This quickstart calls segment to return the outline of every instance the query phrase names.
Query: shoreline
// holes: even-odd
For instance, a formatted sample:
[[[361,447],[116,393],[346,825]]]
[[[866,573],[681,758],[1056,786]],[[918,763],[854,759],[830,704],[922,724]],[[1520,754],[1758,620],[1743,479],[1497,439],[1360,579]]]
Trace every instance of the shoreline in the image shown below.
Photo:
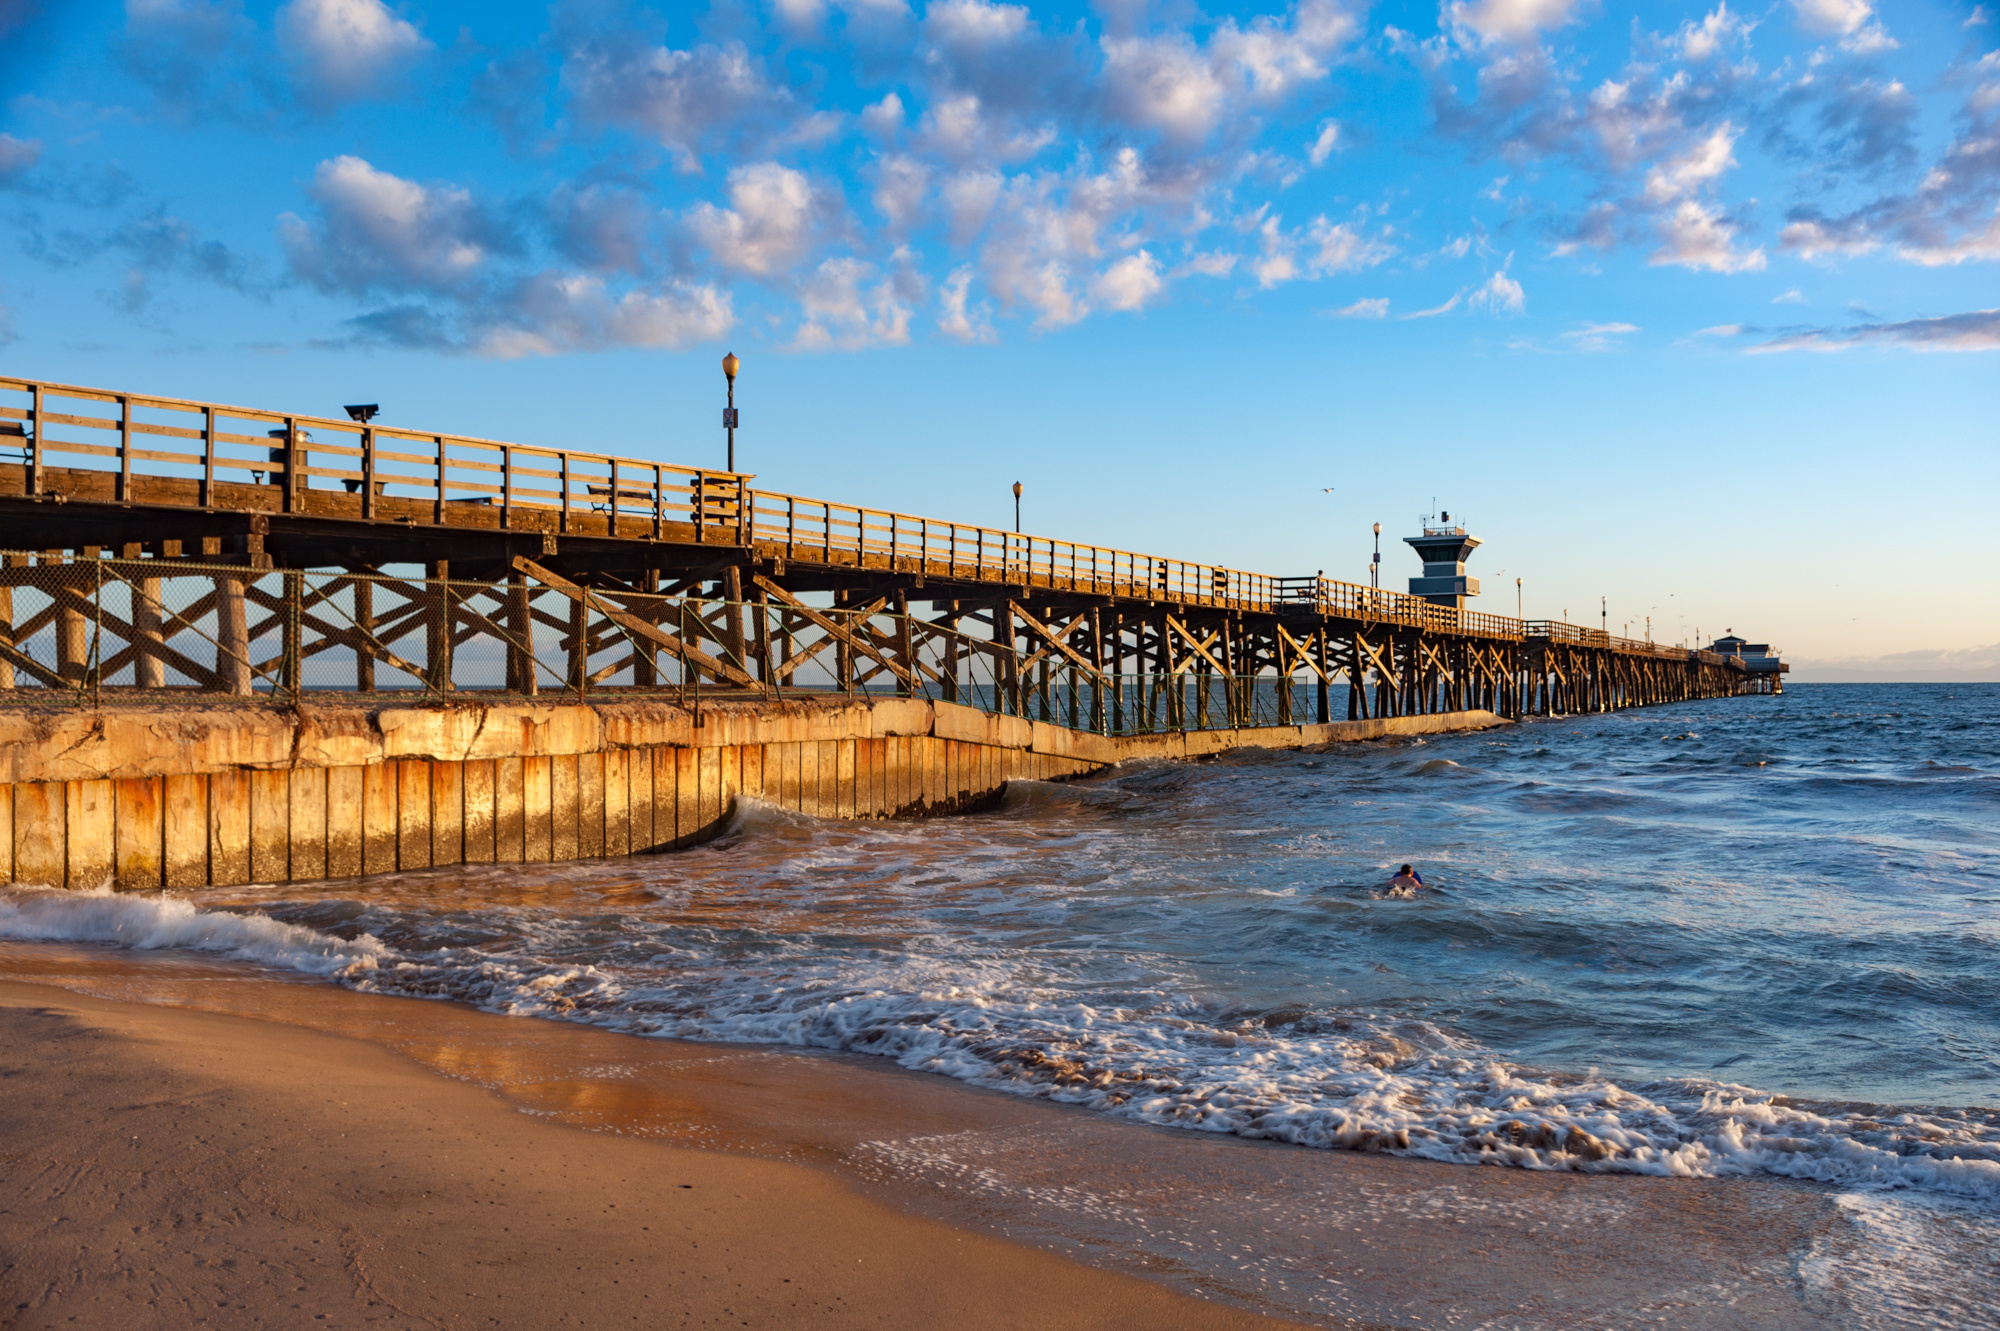
[[[861,1056],[661,1040],[267,976],[248,967],[54,944],[0,947],[0,1020],[17,1033],[35,1008],[74,1010],[65,1028],[104,1032],[86,1041],[9,1035],[11,1088],[41,1086],[80,1045],[125,1069],[41,1124],[44,1171],[91,1151],[100,1181],[132,1163],[88,1131],[136,1113],[199,1124],[201,1103],[256,1103],[268,1156],[298,1155],[283,1184],[342,1215],[364,1214],[320,1168],[358,1169],[301,1124],[392,1141],[374,1169],[426,1170],[408,1115],[451,1116],[519,1152],[579,1161],[563,1188],[609,1210],[634,1207],[597,1162],[614,1155],[631,1178],[703,1168],[787,1198],[772,1232],[738,1240],[759,1253],[699,1271],[711,1285],[732,1270],[786,1291],[771,1253],[798,1254],[799,1228],[856,1248],[864,1272],[875,1250],[942,1255],[954,1264],[942,1281],[920,1261],[862,1279],[841,1262],[814,1270],[815,1311],[760,1302],[750,1324],[988,1324],[1231,1326],[1297,1323],[1348,1328],[1443,1325],[1465,1316],[1511,1326],[1827,1327],[1807,1305],[1797,1261],[1838,1219],[1826,1190],[1780,1181],[1555,1174],[1326,1151],[1128,1123],[1086,1110],[977,1088]],[[309,1087],[272,1085],[267,1067],[328,1066],[393,1083],[403,1119],[378,1123],[381,1106],[332,1106]],[[31,1228],[32,1271],[60,1267],[52,1198],[10,1197],[11,1229]],[[159,1221],[159,1192],[105,1211],[95,1241],[106,1246]],[[127,1104],[138,1066],[172,1067],[168,1082],[202,1080],[202,1090]],[[455,1230],[445,1261],[474,1295],[487,1250]],[[161,1154],[149,1168],[185,1180],[194,1164]],[[207,1215],[219,1200],[184,1182],[180,1196]],[[628,1266],[659,1261],[660,1253],[612,1243]],[[263,1219],[267,1246],[306,1220]],[[22,1258],[10,1255],[9,1305],[21,1303]],[[741,1213],[721,1219],[749,1235],[758,1221]],[[53,1301],[90,1297],[84,1282]],[[226,1284],[230,1268],[200,1268]],[[964,1244],[979,1255],[961,1270]]]
[[[0,1015],[12,1092],[0,1114],[8,1149],[4,1290],[10,1327],[244,1325],[751,1325],[1008,1327],[1031,1321],[1082,1326],[1220,1328],[1285,1325],[897,1210],[808,1167],[576,1129],[521,1113],[484,1089],[435,1075],[365,1041],[232,1016],[110,1001],[44,985],[0,979]]]

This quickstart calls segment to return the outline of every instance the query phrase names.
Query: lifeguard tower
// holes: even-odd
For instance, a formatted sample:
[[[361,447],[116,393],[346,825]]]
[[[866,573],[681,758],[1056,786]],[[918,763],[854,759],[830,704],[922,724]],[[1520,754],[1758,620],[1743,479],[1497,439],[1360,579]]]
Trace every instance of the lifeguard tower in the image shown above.
[[[1424,562],[1423,576],[1410,578],[1409,592],[1434,604],[1463,610],[1468,598],[1479,594],[1479,580],[1466,574],[1466,559],[1482,542],[1471,534],[1446,511],[1423,519],[1422,535],[1404,538]]]

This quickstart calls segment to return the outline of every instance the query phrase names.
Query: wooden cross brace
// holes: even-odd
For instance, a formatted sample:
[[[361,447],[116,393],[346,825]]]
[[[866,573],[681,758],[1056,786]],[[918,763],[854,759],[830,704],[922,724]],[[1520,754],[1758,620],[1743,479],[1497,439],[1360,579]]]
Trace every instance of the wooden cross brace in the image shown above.
[[[760,685],[743,670],[731,662],[714,657],[682,639],[591,595],[589,591],[545,569],[521,555],[512,560],[513,568],[589,609],[593,607],[631,633],[659,644],[708,674],[745,688],[760,689]]]

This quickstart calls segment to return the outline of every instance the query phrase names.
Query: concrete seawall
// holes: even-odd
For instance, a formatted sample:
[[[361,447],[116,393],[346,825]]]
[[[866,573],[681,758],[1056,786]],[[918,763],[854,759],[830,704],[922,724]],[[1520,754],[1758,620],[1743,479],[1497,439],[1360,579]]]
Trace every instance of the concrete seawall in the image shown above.
[[[739,795],[828,818],[918,817],[969,811],[993,803],[1009,779],[1070,779],[1128,760],[1197,758],[1241,747],[1286,748],[1507,724],[1490,712],[1463,712],[1341,723],[1112,738],[920,699],[705,702],[698,710],[658,700],[580,704],[304,705],[297,707],[106,706],[97,710],[43,708],[0,711],[0,882],[79,888],[159,889],[327,879],[453,864],[544,862],[616,856],[691,846],[721,832]]]

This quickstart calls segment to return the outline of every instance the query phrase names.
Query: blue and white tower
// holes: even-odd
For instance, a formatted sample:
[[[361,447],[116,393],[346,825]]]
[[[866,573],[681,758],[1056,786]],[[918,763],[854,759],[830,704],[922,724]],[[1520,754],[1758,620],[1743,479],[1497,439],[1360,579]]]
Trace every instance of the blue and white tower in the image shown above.
[[[1479,579],[1466,575],[1466,560],[1481,541],[1468,533],[1462,523],[1454,523],[1449,511],[1424,519],[1423,535],[1404,538],[1423,561],[1424,575],[1410,579],[1409,593],[1438,605],[1464,610],[1466,599],[1479,594]]]

